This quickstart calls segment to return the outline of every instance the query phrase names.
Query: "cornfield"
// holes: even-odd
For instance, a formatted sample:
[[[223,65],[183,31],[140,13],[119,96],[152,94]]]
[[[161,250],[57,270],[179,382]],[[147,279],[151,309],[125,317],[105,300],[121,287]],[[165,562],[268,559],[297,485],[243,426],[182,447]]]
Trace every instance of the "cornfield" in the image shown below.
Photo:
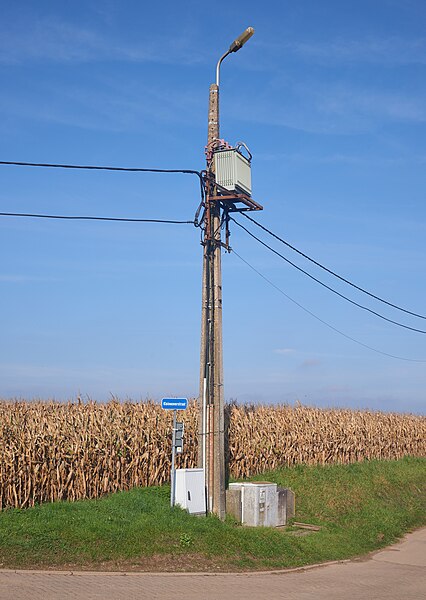
[[[76,402],[71,403],[8,401],[0,401],[0,508],[32,506],[37,503],[98,497],[104,494],[137,486],[160,485],[170,479],[172,414],[153,402],[134,403],[113,401],[105,404]],[[241,478],[278,467],[299,464],[347,463],[371,459],[397,459],[407,455],[426,456],[426,418],[412,415],[333,409],[319,409],[300,406],[240,406],[232,404],[226,407],[227,434],[229,449],[229,468],[231,476]],[[192,402],[183,415],[185,426],[184,452],[178,459],[178,467],[196,467],[198,413],[196,403]]]

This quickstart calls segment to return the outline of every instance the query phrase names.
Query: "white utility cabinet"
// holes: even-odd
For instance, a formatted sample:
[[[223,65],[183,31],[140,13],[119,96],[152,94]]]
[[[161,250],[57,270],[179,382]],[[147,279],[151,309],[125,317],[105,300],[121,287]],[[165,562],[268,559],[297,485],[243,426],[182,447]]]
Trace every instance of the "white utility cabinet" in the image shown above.
[[[250,196],[252,191],[251,184],[251,165],[250,160],[241,154],[236,147],[230,149],[214,151],[214,165],[216,182],[224,188],[232,192],[242,192]]]
[[[202,515],[206,513],[205,482],[204,469],[176,469],[175,474],[175,503],[179,505],[190,513]]]

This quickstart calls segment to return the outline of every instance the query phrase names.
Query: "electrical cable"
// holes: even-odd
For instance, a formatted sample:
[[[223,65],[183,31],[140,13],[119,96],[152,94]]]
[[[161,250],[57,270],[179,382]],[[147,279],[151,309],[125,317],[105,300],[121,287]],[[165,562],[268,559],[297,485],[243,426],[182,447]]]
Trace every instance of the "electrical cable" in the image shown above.
[[[265,242],[256,236],[245,227],[234,219],[231,216],[230,219],[249,234],[253,238],[265,247],[295,268],[322,286],[348,302],[382,319],[399,327],[423,334],[426,334],[425,330],[418,329],[398,322],[387,317],[349,298],[323,282],[308,272],[297,265],[274,249]]]
[[[232,251],[236,256],[270,285],[273,287],[286,298],[296,305],[308,314],[335,332],[355,343],[374,352],[392,358],[409,362],[424,363],[426,362],[426,360],[416,359],[412,359],[395,355],[381,351],[362,342],[344,333],[338,329],[316,315],[288,295],[279,287],[265,276],[242,257],[232,248]]]
[[[82,165],[59,164],[47,163],[38,163],[15,161],[0,161],[0,165],[11,166],[41,167],[52,168],[97,170],[113,171],[132,172],[170,173],[179,173],[196,175],[202,180],[202,175],[200,171],[185,169],[165,169],[143,168],[119,167],[104,166]]]
[[[200,220],[200,214],[202,209],[205,208],[205,179],[204,181],[205,172],[202,172],[200,179],[200,194],[201,198],[200,203],[196,211],[194,218],[194,226],[202,228],[203,223],[205,215],[205,210],[203,213]]]
[[[81,220],[127,222],[160,223],[175,224],[194,224],[194,221],[167,220],[157,219],[126,218],[114,217],[84,216],[47,215],[45,214],[21,213],[16,213],[0,212],[0,216],[22,217],[35,218],[57,219],[68,220]]]
[[[369,296],[385,304],[403,312],[422,319],[426,319],[426,316],[410,311],[392,303],[366,290],[328,268],[290,244],[290,243],[280,237],[252,218],[245,213],[241,213],[245,217],[276,239],[300,255],[325,271],[342,281]]]
[[[201,202],[194,219],[191,223],[197,228],[203,223],[199,221],[199,214],[204,203],[205,192],[204,173],[199,171],[186,169],[165,169],[143,168],[119,167],[88,165],[63,164],[47,163],[37,163],[17,161],[0,161],[0,165],[7,166],[41,167],[50,168],[74,169],[97,170],[127,172],[165,173],[178,173],[195,175],[199,178],[201,197]],[[23,215],[2,213],[2,216],[39,216],[37,215]],[[63,218],[61,217],[51,216],[45,218]],[[102,219],[105,220],[113,220],[111,219]]]

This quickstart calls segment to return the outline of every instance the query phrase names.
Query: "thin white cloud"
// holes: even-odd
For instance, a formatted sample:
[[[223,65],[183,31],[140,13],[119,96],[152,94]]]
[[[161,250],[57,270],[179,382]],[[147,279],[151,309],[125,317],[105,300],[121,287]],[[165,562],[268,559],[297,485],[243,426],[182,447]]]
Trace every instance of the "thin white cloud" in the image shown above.
[[[295,349],[289,348],[279,348],[274,350],[274,353],[281,355],[290,355],[295,353],[296,351]]]
[[[93,31],[55,20],[44,19],[39,21],[35,21],[28,30],[17,30],[12,28],[7,31],[3,30],[0,39],[0,61],[4,64],[17,64],[29,61],[50,60],[54,62],[83,62],[95,58],[105,58],[108,52],[102,40]]]
[[[166,122],[175,122],[177,113],[181,123],[189,124],[193,122],[195,113],[204,114],[203,90],[197,91],[185,88],[177,89],[171,94],[169,88],[132,82],[122,79],[110,80],[101,77],[91,84],[81,87],[76,84],[68,83],[59,87],[55,84],[41,81],[34,88],[31,102],[23,95],[17,96],[11,91],[6,91],[0,98],[0,112],[4,115],[11,115],[21,118],[35,119],[40,121],[63,124],[86,129],[115,132],[130,131],[143,131],[145,127],[151,127],[153,121]]]
[[[193,52],[187,31],[174,38],[157,38],[151,41],[146,35],[144,43],[134,43],[106,36],[90,28],[51,18],[43,18],[19,29],[11,27],[7,29],[0,30],[0,63],[13,65],[31,62],[76,63],[96,62],[106,60],[113,60],[135,62],[156,62],[172,64],[195,64],[202,61],[202,54]]]
[[[376,118],[382,120],[388,119],[421,122],[426,121],[426,111],[425,98],[419,96],[415,97],[392,90],[385,91],[372,89],[362,89],[347,85],[335,85],[326,90],[317,90],[317,107],[326,114],[344,115],[357,114]]]
[[[263,91],[252,95],[249,103],[230,102],[232,118],[276,126],[281,126],[318,134],[330,134],[334,135],[367,133],[378,129],[385,123],[422,123],[426,122],[426,102],[425,91],[403,92],[397,87],[393,89],[377,89],[373,82],[362,86],[339,80],[326,83],[309,78],[302,80],[285,81],[278,74]]]
[[[318,63],[326,65],[332,64],[365,63],[373,65],[393,65],[426,64],[426,37],[410,38],[404,38],[400,36],[392,36],[384,37],[369,37],[347,39],[339,37],[330,40],[320,41],[307,41],[299,40],[275,43],[256,41],[259,46],[283,55],[288,54],[312,63]]]

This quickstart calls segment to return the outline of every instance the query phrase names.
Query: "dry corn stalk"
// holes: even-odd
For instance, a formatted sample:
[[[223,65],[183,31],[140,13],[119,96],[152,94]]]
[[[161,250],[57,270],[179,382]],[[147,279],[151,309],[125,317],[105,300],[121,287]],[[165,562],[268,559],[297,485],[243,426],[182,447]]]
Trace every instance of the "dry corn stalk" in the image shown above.
[[[55,402],[0,401],[0,508],[32,506],[37,503],[66,499],[96,498],[104,494],[137,486],[160,485],[169,480],[170,471],[172,415],[153,402],[135,403],[114,400],[106,404],[77,402],[64,404]],[[231,405],[226,408],[229,425],[229,463],[231,476],[239,478],[283,466],[303,464],[347,463],[369,459],[396,459],[406,455],[426,456],[426,418],[420,416],[361,411],[282,406],[245,406]],[[185,451],[178,459],[178,467],[195,467],[197,452],[197,407],[194,400],[183,414],[185,425]]]

